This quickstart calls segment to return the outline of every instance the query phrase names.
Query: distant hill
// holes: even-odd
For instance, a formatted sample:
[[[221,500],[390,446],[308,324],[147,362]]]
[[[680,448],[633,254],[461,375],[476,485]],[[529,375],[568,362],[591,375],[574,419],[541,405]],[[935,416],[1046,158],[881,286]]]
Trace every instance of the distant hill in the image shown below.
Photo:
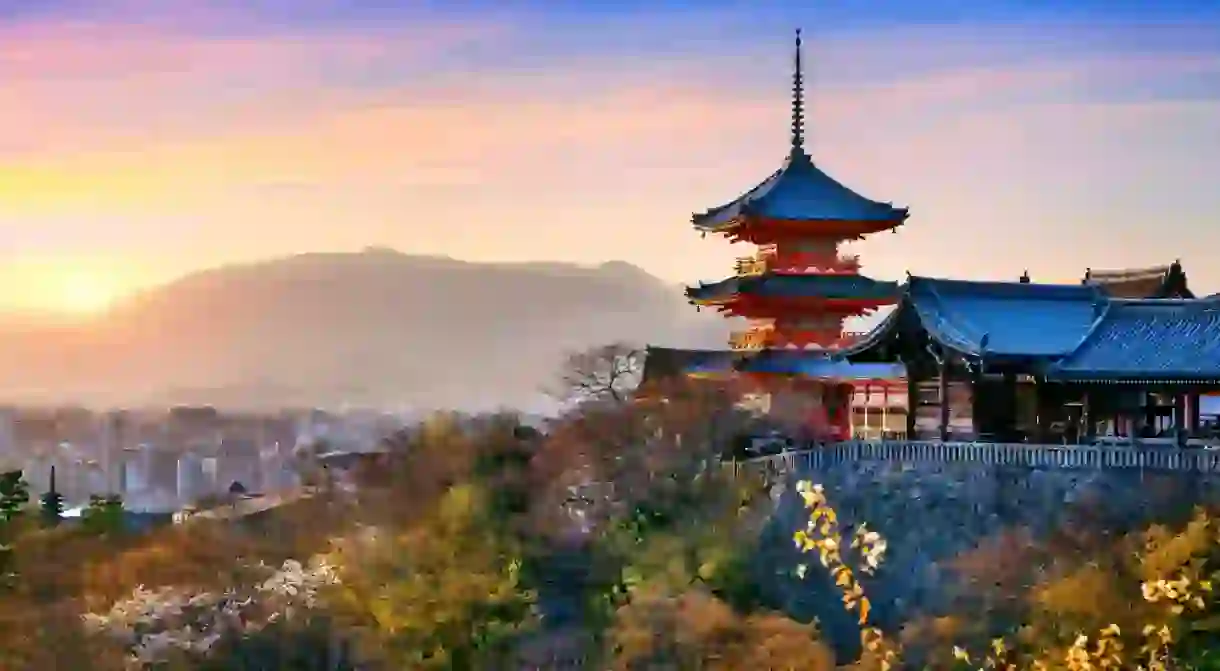
[[[310,254],[202,271],[136,296],[90,326],[0,324],[0,393],[6,400],[102,403],[206,403],[237,407],[355,403],[359,405],[474,408],[534,403],[568,350],[616,340],[697,347],[722,345],[726,328],[722,320],[692,310],[680,290],[627,263],[612,262],[591,268],[559,263],[483,264],[372,249],[359,253]]]

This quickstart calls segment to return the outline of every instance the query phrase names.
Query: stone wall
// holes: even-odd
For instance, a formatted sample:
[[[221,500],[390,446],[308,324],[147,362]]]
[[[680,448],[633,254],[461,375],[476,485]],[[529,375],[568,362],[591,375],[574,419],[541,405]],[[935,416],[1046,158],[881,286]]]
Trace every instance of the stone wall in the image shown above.
[[[1201,458],[1166,447],[1149,456],[1127,447],[1128,455],[1065,453],[1063,446],[1006,446],[997,446],[961,445],[922,450],[920,443],[832,445],[818,453],[779,458],[753,466],[770,469],[774,482],[775,511],[760,540],[755,565],[770,601],[800,619],[816,617],[834,641],[856,640],[853,619],[845,614],[815,554],[799,554],[792,543],[792,535],[809,517],[792,485],[800,479],[822,484],[846,535],[862,522],[888,540],[885,564],[876,576],[863,581],[875,607],[876,621],[885,626],[907,621],[915,615],[944,613],[965,588],[951,561],[997,534],[1025,528],[1035,539],[1067,527],[1085,525],[1118,533],[1185,517],[1194,505],[1220,500],[1220,471],[1212,455]],[[804,580],[793,575],[799,563],[811,565]],[[964,459],[935,459],[951,453]]]

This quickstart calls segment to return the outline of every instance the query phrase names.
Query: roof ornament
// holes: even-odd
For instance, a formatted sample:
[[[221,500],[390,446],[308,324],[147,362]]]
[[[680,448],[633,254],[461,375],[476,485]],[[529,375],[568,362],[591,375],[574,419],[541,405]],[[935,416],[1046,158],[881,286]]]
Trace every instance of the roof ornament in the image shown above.
[[[792,100],[791,139],[791,147],[793,155],[804,152],[804,94],[801,52],[802,48],[801,29],[796,29]]]

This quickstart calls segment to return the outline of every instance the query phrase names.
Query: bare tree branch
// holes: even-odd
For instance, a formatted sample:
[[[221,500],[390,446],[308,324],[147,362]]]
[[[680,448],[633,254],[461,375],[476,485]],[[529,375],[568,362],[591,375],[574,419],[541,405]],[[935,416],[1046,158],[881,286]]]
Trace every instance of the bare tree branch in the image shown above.
[[[645,354],[641,349],[626,343],[619,342],[599,346],[569,354],[560,370],[558,386],[553,395],[563,401],[611,401],[617,404],[626,401],[639,383]]]

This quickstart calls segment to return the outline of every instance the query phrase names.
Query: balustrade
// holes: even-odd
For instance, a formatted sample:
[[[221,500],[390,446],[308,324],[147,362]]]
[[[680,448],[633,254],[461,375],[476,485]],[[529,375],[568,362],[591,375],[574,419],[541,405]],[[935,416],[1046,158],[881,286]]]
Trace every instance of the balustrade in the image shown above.
[[[746,466],[757,465],[790,471],[820,468],[837,464],[872,461],[950,463],[1090,470],[1128,469],[1212,473],[1220,473],[1220,449],[1132,446],[1083,446],[1015,443],[986,443],[893,440],[889,441],[847,441],[750,460]]]
[[[834,257],[819,255],[795,253],[779,256],[773,251],[761,251],[755,255],[737,258],[735,264],[735,273],[739,276],[755,276],[770,271],[776,271],[796,273],[853,274],[859,273],[861,265],[858,255],[846,255]]]

